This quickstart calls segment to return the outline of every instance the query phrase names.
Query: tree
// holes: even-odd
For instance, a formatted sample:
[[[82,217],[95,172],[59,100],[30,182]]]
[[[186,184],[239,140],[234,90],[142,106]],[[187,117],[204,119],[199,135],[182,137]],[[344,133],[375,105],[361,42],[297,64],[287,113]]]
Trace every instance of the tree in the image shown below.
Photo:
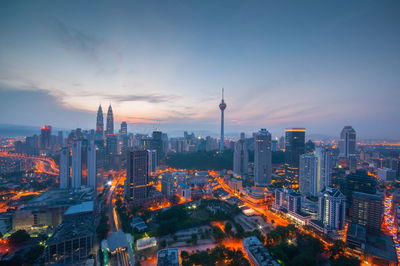
[[[18,245],[30,239],[30,235],[24,230],[19,230],[15,232],[8,238],[11,244],[16,245]]]
[[[361,265],[361,261],[358,259],[354,257],[347,257],[343,255],[340,255],[337,259],[331,260],[331,266],[359,266]]]
[[[217,242],[221,242],[225,237],[225,235],[219,227],[213,227],[213,235],[215,239]]]
[[[335,240],[333,245],[329,247],[329,250],[331,254],[331,258],[333,258],[337,256],[338,255],[342,255],[344,253],[345,249],[345,243],[343,241],[339,240]]]
[[[198,238],[197,234],[193,233],[191,237],[192,242],[195,246],[197,243]]]
[[[23,259],[25,264],[30,264],[30,265],[35,263],[37,259],[41,256],[44,250],[44,247],[40,245],[37,245],[33,247],[25,254]]]
[[[224,227],[224,230],[226,234],[230,234],[231,233],[232,225],[230,222],[227,222]]]
[[[162,249],[166,247],[167,244],[165,239],[161,240],[163,241],[159,241],[161,242],[159,243],[161,248],[162,248]]]
[[[187,260],[189,257],[189,253],[188,252],[183,250],[182,252],[181,250],[181,256],[182,260]]]

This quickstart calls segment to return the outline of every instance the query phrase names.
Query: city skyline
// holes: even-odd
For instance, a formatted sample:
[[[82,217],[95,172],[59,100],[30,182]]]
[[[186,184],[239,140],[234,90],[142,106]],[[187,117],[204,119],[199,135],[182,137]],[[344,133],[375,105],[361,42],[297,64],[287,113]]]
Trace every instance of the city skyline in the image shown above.
[[[265,127],[274,135],[282,135],[286,127],[305,127],[309,133],[338,136],[343,125],[352,125],[363,138],[395,138],[400,126],[394,122],[400,110],[397,100],[400,96],[399,83],[399,35],[398,1],[381,3],[369,1],[338,2],[331,5],[310,1],[303,5],[287,5],[270,2],[245,5],[234,1],[199,5],[195,2],[154,4],[122,2],[118,7],[101,2],[96,5],[89,1],[81,4],[79,9],[67,2],[59,3],[42,1],[21,4],[17,1],[2,2],[0,23],[7,28],[0,43],[0,110],[2,114],[0,124],[11,124],[37,126],[49,124],[59,128],[95,128],[93,118],[100,103],[105,108],[112,103],[116,124],[126,120],[136,132],[151,132],[156,125],[161,131],[186,130],[204,130],[217,133],[219,129],[219,112],[220,90],[224,86],[226,101],[230,104],[225,116],[225,132],[255,132]]]

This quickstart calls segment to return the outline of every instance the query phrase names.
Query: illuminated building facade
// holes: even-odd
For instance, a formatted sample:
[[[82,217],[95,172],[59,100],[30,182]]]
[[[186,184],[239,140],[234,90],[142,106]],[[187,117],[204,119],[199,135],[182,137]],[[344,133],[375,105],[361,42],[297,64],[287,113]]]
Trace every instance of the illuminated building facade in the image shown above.
[[[309,196],[317,197],[321,191],[323,191],[325,187],[330,185],[330,156],[328,152],[321,148],[317,147],[313,154],[304,154],[300,156],[299,177],[299,190],[300,192]]]
[[[377,195],[358,192],[354,192],[353,195],[352,218],[352,222],[366,227],[367,232],[374,233],[378,233],[380,232],[383,210],[383,202],[382,198]]]
[[[248,152],[245,140],[245,136],[244,133],[241,133],[241,138],[235,143],[234,150],[234,155],[233,170],[234,174],[239,176],[244,177],[248,175]]]
[[[41,128],[40,143],[40,147],[41,149],[45,149],[49,150],[51,147],[51,137],[52,139],[51,132],[51,126],[47,125],[46,125]]]
[[[297,188],[298,182],[299,169],[300,155],[305,153],[305,128],[287,128],[285,131],[285,172],[286,176],[291,184],[292,188]]]
[[[324,191],[320,193],[319,200],[318,220],[322,223],[327,230],[332,231],[339,231],[344,229],[345,223],[345,218],[346,198],[337,188],[331,187],[326,187]]]
[[[271,135],[266,129],[262,129],[255,134],[255,139],[254,162],[254,181],[257,186],[266,186],[271,183],[272,169],[272,163],[271,140]]]

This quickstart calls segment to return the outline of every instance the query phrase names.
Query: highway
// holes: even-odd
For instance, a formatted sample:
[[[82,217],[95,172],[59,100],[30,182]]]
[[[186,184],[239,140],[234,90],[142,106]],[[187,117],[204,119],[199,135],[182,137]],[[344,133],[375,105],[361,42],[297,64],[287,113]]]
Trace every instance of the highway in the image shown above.
[[[35,172],[39,173],[43,173],[51,175],[59,175],[59,170],[56,164],[53,159],[45,157],[29,156],[29,155],[13,153],[9,153],[5,151],[1,151],[0,153],[0,157],[7,157],[21,159],[30,159],[35,161]]]
[[[114,193],[119,184],[121,184],[124,179],[126,171],[122,170],[117,172],[115,177],[113,180],[107,197],[108,215],[111,226],[111,232],[116,232],[121,229],[120,227],[120,223],[116,208],[115,207],[115,203],[116,199],[114,197]],[[117,251],[116,256],[111,257],[110,262],[110,266],[132,265],[129,256],[129,252],[125,250],[123,251]]]

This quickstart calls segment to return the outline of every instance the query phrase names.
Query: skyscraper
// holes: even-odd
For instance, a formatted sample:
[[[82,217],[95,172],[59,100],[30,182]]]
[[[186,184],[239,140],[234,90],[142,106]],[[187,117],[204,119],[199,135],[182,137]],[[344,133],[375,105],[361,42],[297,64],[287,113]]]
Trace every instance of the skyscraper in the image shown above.
[[[75,140],[72,144],[72,172],[71,187],[74,189],[78,189],[81,187],[82,183],[82,144],[81,140]]]
[[[163,143],[162,136],[163,135],[161,131],[153,131],[152,136],[151,142],[150,143],[150,147],[152,150],[156,150],[157,164],[158,165],[162,165],[164,161],[164,147]]]
[[[51,126],[47,125],[46,125],[41,128],[40,143],[40,148],[43,149],[50,149],[51,147]]]
[[[104,127],[103,112],[100,104],[97,112],[96,129],[96,139],[103,139]]]
[[[345,225],[345,215],[346,199],[344,195],[336,188],[330,187],[326,187],[324,191],[320,193],[319,199],[318,220],[323,223],[326,229],[336,231],[343,230]]]
[[[220,105],[219,103],[219,107],[221,111],[221,126],[220,143],[220,152],[223,152],[224,150],[224,110],[225,110],[227,106],[225,102],[224,101],[224,88],[222,88],[222,99]]]
[[[299,177],[299,191],[304,194],[315,197],[317,197],[321,191],[325,190],[325,187],[330,185],[330,158],[329,153],[325,150],[319,147],[317,147],[313,154],[304,154],[300,156]]]
[[[317,187],[318,183],[318,158],[313,154],[304,154],[300,156],[299,177],[299,192],[308,196],[317,196],[320,191],[319,191]]]
[[[248,152],[245,140],[245,136],[244,133],[241,133],[241,136],[239,140],[235,143],[234,150],[234,155],[233,170],[234,174],[244,177],[247,176],[248,172]]]
[[[348,158],[351,156],[355,156],[356,154],[356,131],[350,126],[345,126],[341,132],[340,137],[339,148],[340,152],[339,156],[342,157]]]
[[[271,135],[266,129],[262,129],[255,134],[255,139],[254,162],[254,181],[257,186],[265,186],[271,184],[272,168],[272,164],[271,141]]]
[[[149,154],[147,150],[136,150],[128,152],[127,171],[127,178],[125,182],[125,197],[128,202],[136,200],[140,201],[147,197],[147,190],[148,180]]]
[[[70,151],[68,147],[64,148],[60,151],[60,157],[59,176],[60,188],[64,189],[69,188],[69,182],[70,174],[69,165]]]
[[[121,124],[120,133],[122,135],[127,135],[127,124],[124,120]]]
[[[111,103],[108,109],[107,116],[106,130],[106,134],[114,134],[114,124],[113,113],[111,105]]]
[[[286,176],[289,180],[292,187],[296,187],[298,183],[298,174],[300,155],[305,153],[305,128],[287,128],[285,131],[285,168]]]
[[[94,190],[96,190],[97,184],[96,177],[97,179],[97,174],[96,155],[96,147],[94,143],[90,143],[87,148],[87,186],[93,189]]]

